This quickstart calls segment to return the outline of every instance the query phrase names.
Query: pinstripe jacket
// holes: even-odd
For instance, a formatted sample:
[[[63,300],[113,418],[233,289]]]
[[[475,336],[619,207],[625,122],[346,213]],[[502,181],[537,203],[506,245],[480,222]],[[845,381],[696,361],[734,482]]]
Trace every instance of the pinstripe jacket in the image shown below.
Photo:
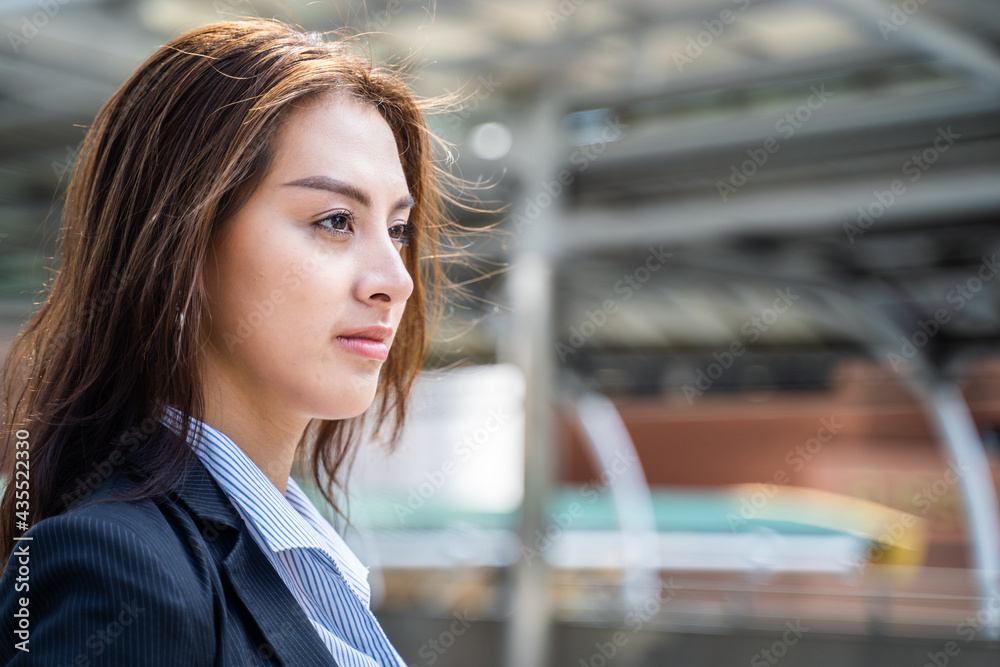
[[[336,667],[335,661],[293,596],[248,532],[241,517],[200,461],[195,461],[185,481],[167,498],[129,503],[118,501],[87,505],[41,521],[24,535],[33,539],[18,542],[0,581],[0,616],[4,627],[0,650],[3,665],[190,667],[268,665]],[[113,474],[87,500],[95,500],[130,490],[136,482],[122,474]]]

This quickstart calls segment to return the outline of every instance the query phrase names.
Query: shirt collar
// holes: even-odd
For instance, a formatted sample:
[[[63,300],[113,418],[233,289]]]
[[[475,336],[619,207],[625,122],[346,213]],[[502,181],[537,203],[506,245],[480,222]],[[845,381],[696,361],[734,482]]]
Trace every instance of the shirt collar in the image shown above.
[[[314,549],[327,554],[333,561],[343,578],[367,605],[370,598],[370,589],[367,582],[368,570],[354,554],[343,539],[322,516],[293,478],[289,476],[284,496],[258,467],[232,439],[211,426],[192,417],[190,421],[190,442],[199,458],[246,520],[250,521],[273,553],[294,549]],[[179,431],[181,412],[168,405],[161,421],[175,432]],[[196,440],[197,426],[201,426],[201,438]]]

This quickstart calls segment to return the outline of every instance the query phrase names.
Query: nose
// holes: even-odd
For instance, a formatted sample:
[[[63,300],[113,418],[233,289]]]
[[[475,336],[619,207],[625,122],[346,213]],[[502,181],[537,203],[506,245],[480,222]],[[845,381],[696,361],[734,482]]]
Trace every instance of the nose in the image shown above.
[[[397,305],[409,298],[413,289],[413,280],[404,262],[403,256],[396,245],[389,237],[386,232],[383,239],[373,238],[367,245],[366,250],[359,259],[361,266],[355,282],[355,298],[364,303],[372,305]]]

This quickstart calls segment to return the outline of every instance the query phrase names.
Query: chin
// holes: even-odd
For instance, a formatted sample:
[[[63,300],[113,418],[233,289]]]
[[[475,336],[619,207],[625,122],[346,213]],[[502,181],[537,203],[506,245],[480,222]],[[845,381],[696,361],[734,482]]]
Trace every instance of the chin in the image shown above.
[[[376,386],[374,382],[369,390],[351,392],[341,391],[322,397],[325,399],[316,417],[320,419],[335,420],[349,419],[360,416],[370,407],[376,396]],[[334,398],[333,403],[328,399]]]

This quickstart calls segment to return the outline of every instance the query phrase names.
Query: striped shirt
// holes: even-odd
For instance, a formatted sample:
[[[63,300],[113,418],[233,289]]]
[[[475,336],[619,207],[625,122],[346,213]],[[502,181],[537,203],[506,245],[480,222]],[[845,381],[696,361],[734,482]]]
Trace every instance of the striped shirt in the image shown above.
[[[252,536],[289,588],[340,667],[405,667],[405,663],[393,647],[370,609],[370,589],[367,579],[368,571],[326,519],[322,517],[293,478],[289,477],[284,496],[233,440],[207,424],[201,423],[202,433],[199,446],[194,447],[197,455],[245,521]],[[162,421],[177,432],[180,415],[179,411],[168,407]]]

